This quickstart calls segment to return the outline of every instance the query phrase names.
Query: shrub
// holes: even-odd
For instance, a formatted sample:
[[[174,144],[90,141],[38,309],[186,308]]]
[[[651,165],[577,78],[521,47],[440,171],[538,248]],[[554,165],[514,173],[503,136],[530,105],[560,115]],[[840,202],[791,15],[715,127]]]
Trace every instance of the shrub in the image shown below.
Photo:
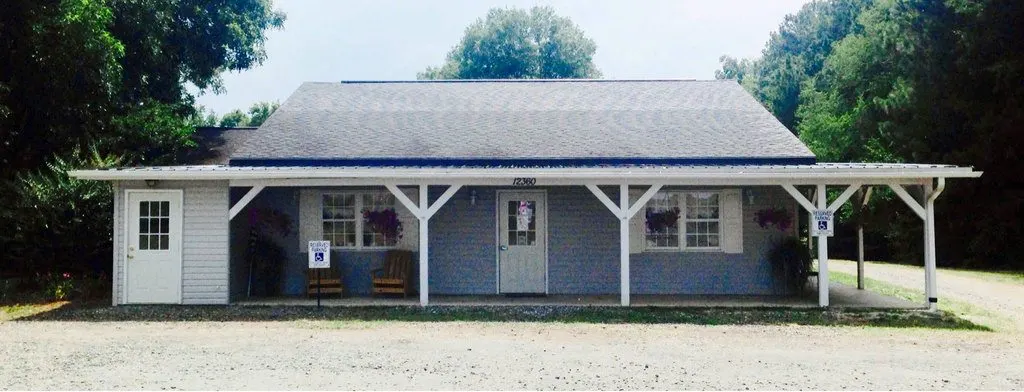
[[[801,242],[799,238],[795,237],[786,237],[779,242],[769,254],[769,258],[774,275],[792,292],[797,292],[803,287],[807,280],[811,265],[811,256],[805,244]]]

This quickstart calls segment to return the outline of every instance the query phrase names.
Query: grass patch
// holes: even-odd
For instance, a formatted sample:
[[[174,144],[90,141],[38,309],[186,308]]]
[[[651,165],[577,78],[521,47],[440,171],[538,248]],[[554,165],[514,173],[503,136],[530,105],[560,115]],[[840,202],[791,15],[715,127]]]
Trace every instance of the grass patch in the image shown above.
[[[944,273],[949,273],[962,276],[976,278],[995,282],[1024,285],[1024,271],[988,271],[965,269],[940,267],[939,270]],[[919,266],[895,263],[886,261],[867,261],[866,264],[881,264],[894,267],[923,272],[923,267]],[[840,260],[848,262],[856,263],[856,260]]]
[[[1002,330],[1012,328],[1014,324],[1012,320],[1004,316],[973,304],[952,299],[943,298],[938,304],[938,309],[955,317],[966,319],[978,324],[983,325],[991,329]],[[866,277],[864,279],[865,289],[880,294],[900,298],[914,302],[924,302],[925,295],[923,291],[911,289],[874,279]],[[830,281],[854,287],[858,286],[856,275],[834,271],[829,271]]]
[[[42,303],[18,304],[4,305],[0,306],[0,322],[8,321],[30,317],[44,313],[54,311],[68,304],[66,301],[54,301],[56,302]]]
[[[352,321],[392,321],[437,322],[465,321],[476,322],[526,322],[680,324],[715,325],[782,325],[855,326],[973,330],[990,330],[985,327],[946,313],[935,313],[911,310],[869,309],[850,309],[734,308],[606,307],[584,306],[433,306],[426,308],[414,306],[330,307],[319,308],[308,306],[125,306],[113,307],[108,306],[70,306],[23,318],[22,320],[114,321],[274,321],[320,320],[345,322]]]

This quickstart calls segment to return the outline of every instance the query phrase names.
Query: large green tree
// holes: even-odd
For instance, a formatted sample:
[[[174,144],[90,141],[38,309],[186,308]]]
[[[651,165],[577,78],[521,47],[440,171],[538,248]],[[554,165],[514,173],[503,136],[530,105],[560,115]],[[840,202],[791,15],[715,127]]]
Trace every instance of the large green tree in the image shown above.
[[[227,70],[243,70],[260,63],[266,57],[263,45],[267,29],[281,26],[285,16],[273,10],[269,0],[6,0],[0,15],[0,135],[4,142],[0,146],[0,180],[10,180],[16,172],[39,167],[53,155],[67,153],[86,144],[95,144],[102,150],[112,152],[130,152],[129,162],[162,161],[174,154],[161,154],[188,141],[188,132],[182,132],[183,125],[193,112],[193,96],[185,89],[188,84],[215,91],[220,85],[219,74]]]
[[[826,58],[831,54],[833,44],[849,34],[858,30],[857,17],[872,2],[868,0],[827,0],[809,2],[796,13],[786,16],[776,32],[771,34],[760,58],[737,60],[726,55],[719,59],[723,68],[715,72],[717,79],[737,79],[777,117],[785,126],[795,133],[797,129],[796,113],[802,84],[819,72]]]
[[[244,70],[262,62],[266,57],[264,45],[266,30],[282,26],[284,15],[272,9],[271,0],[5,0],[0,8],[0,198],[8,203],[0,212],[0,268],[26,271],[25,266],[38,266],[42,256],[50,262],[45,267],[61,268],[89,263],[91,258],[110,254],[110,218],[108,205],[96,202],[109,197],[109,185],[68,180],[66,172],[80,166],[153,164],[168,163],[188,144],[194,127],[210,117],[195,110],[194,98],[187,88],[190,84],[203,91],[220,89],[220,73],[229,70]],[[91,151],[88,159],[78,151]],[[110,257],[102,256],[108,266]]]
[[[800,136],[822,159],[852,161],[901,161],[947,163],[974,166],[987,172],[981,180],[956,182],[939,201],[941,221],[937,224],[941,263],[1022,268],[1024,249],[1017,244],[1024,233],[1024,204],[1021,151],[1024,135],[1018,125],[1024,117],[1024,87],[1020,82],[1024,73],[1024,46],[1018,38],[1024,31],[1018,21],[1024,18],[1024,5],[1017,1],[915,0],[885,0],[880,1],[858,19],[863,30],[838,41],[820,73],[804,84],[799,112]],[[913,218],[893,220],[888,233],[906,259],[920,259],[920,222]]]
[[[468,27],[462,40],[452,48],[442,66],[430,67],[416,76],[420,79],[511,79],[534,78],[554,79],[567,78],[600,78],[601,74],[592,61],[597,45],[577,26],[569,18],[558,16],[551,7],[535,7],[528,10],[513,8],[492,8],[484,19],[479,19]]]

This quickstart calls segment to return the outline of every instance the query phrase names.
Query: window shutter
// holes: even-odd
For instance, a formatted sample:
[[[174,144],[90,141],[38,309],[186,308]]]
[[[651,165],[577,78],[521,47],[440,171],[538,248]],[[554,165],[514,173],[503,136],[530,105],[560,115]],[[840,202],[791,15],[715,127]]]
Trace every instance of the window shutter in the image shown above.
[[[299,191],[299,240],[300,252],[308,252],[308,241],[323,240],[322,229],[323,231],[322,191],[315,189],[308,189],[304,188]]]
[[[645,231],[646,221],[645,215],[646,211],[645,208],[641,208],[629,221],[629,253],[636,254],[644,252],[646,243],[646,229]],[[630,205],[634,204],[643,194],[646,191],[642,189],[631,189],[629,192]]]
[[[725,253],[743,253],[743,223],[742,200],[741,189],[727,189],[722,191],[722,248]]]
[[[419,233],[418,228],[418,218],[409,210],[400,201],[396,200],[396,214],[398,219],[401,223],[403,228],[401,237],[397,241],[396,248],[403,250],[418,251],[418,237]],[[418,204],[418,188],[399,188],[411,201]]]

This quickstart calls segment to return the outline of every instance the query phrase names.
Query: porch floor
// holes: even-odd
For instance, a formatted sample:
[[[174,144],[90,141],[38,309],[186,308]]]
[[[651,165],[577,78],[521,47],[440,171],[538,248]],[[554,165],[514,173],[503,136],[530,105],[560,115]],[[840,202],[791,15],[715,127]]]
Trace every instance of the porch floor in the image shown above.
[[[631,295],[632,306],[693,307],[779,307],[812,308],[817,307],[817,288],[813,279],[804,294],[797,296],[717,295]],[[532,297],[521,297],[498,295],[430,295],[430,305],[465,306],[541,306],[552,305],[575,306],[619,306],[619,295],[552,295]],[[888,308],[911,309],[924,308],[924,302],[916,303],[832,282],[830,286],[830,301],[832,306],[850,308]],[[345,297],[329,296],[321,300],[323,306],[418,306],[418,297]],[[236,301],[234,305],[251,306],[316,306],[316,297],[273,297],[269,298],[253,298]]]

